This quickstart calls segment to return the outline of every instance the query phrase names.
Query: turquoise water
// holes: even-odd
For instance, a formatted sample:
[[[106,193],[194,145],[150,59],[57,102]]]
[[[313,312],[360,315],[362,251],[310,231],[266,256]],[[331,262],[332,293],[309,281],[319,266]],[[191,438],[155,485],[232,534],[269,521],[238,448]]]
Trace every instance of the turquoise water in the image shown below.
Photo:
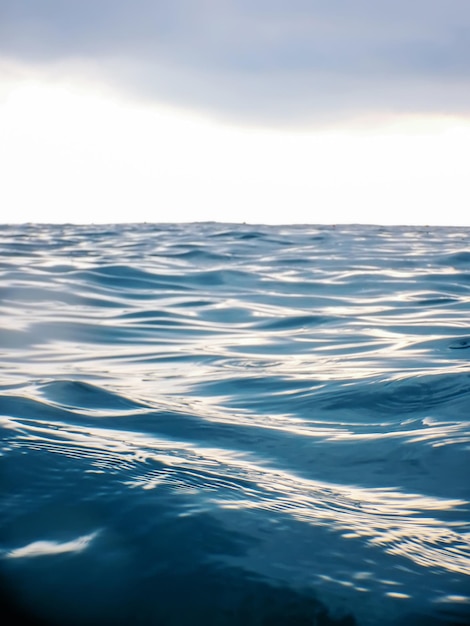
[[[437,626],[470,623],[470,228],[327,226],[278,227],[212,224],[99,226],[4,226],[0,228],[0,426],[1,432],[0,567],[4,623],[71,625],[229,625],[364,626],[414,624]]]

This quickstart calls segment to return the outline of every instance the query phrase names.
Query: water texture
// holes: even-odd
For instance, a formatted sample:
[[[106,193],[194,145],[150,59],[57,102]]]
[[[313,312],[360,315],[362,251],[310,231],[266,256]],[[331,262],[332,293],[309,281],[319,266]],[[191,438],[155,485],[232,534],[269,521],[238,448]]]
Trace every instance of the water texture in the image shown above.
[[[36,225],[0,226],[0,549],[1,599],[7,622],[52,625],[285,625],[308,626],[451,625],[470,624],[470,228],[314,226],[278,227],[214,224],[106,226]]]

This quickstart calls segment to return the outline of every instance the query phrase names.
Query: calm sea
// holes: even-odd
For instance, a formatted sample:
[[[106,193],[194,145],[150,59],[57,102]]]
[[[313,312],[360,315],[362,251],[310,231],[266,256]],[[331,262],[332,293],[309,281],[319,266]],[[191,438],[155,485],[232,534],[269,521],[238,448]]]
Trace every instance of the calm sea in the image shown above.
[[[24,623],[63,626],[354,626],[470,624],[470,229],[423,227],[305,226],[274,227],[207,223],[179,225],[123,225],[117,226],[29,225],[0,227],[0,559],[2,624]]]

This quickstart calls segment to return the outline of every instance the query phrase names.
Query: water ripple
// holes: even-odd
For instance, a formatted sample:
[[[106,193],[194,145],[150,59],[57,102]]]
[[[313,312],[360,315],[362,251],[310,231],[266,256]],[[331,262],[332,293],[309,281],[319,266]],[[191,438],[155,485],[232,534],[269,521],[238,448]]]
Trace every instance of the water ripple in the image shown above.
[[[280,227],[210,224],[174,225],[130,225],[120,226],[0,226],[0,400],[1,464],[0,581],[7,591],[4,600],[51,624],[311,624],[330,625],[467,624],[470,618],[470,492],[468,478],[470,439],[470,328],[469,229],[456,228],[327,226]]]

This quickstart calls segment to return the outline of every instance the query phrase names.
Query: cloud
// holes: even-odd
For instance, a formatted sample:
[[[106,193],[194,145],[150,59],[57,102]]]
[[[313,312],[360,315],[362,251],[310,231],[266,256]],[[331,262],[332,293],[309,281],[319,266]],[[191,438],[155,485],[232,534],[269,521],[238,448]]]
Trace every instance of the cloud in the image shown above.
[[[428,112],[448,114],[470,114],[470,5],[467,0],[354,0],[173,0],[169,2],[154,0],[41,0],[0,0],[0,54],[7,59],[55,67],[66,73],[79,65],[81,69],[139,97],[152,98],[221,115],[256,122],[292,122],[376,113],[403,112]]]

